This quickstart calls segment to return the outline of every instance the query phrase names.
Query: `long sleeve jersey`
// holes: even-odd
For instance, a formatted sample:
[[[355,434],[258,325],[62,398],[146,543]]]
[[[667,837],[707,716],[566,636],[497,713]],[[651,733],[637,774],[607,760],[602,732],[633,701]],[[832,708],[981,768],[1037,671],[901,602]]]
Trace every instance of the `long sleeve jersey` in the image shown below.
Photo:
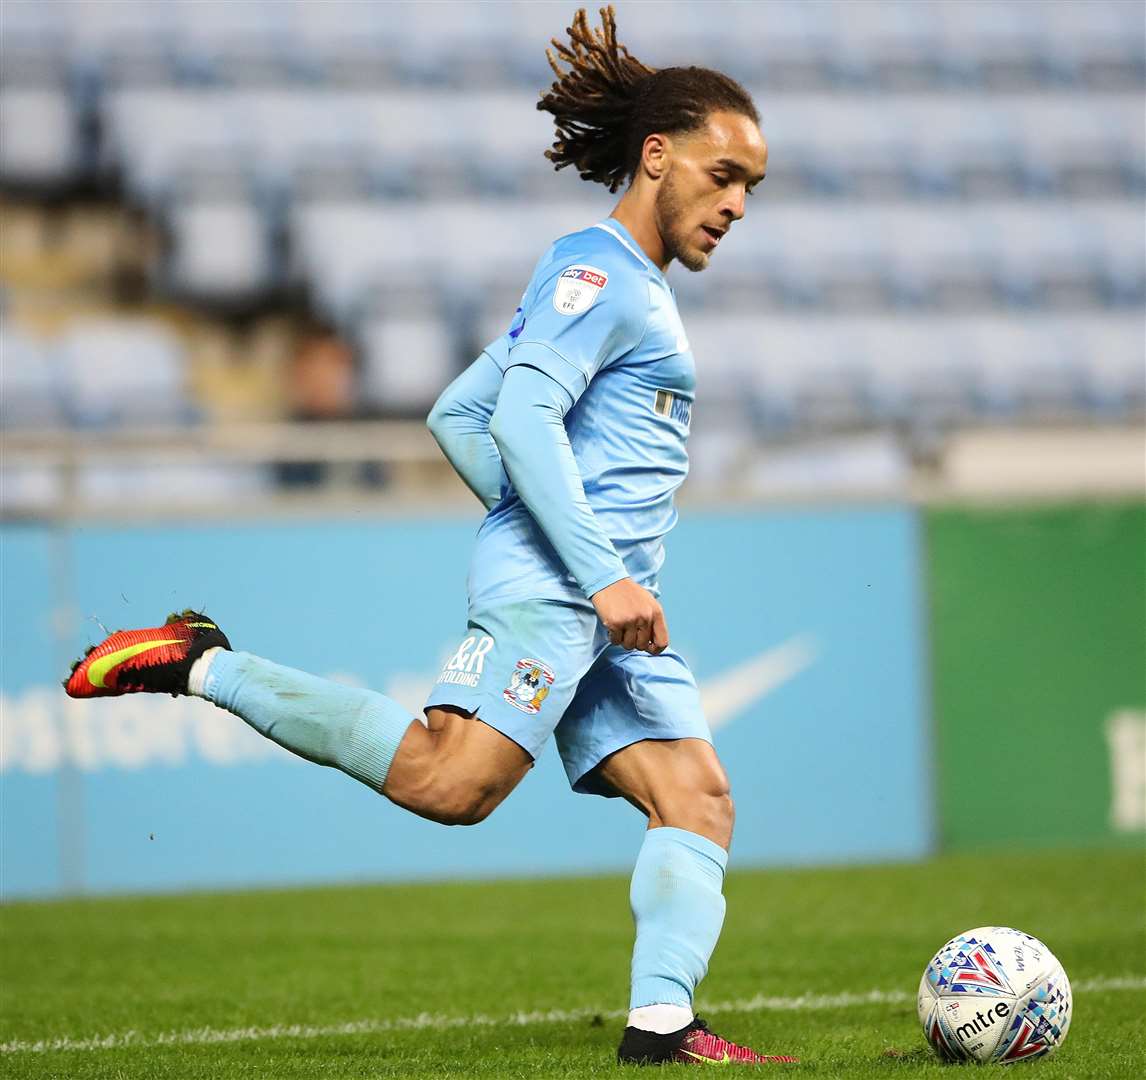
[[[555,242],[539,262],[511,325],[442,395],[430,416],[430,426],[451,462],[489,510],[479,532],[469,576],[470,602],[540,598],[578,602],[626,575],[657,594],[664,538],[677,519],[673,496],[689,469],[686,448],[695,390],[694,364],[670,287],[618,220],[611,218]]]

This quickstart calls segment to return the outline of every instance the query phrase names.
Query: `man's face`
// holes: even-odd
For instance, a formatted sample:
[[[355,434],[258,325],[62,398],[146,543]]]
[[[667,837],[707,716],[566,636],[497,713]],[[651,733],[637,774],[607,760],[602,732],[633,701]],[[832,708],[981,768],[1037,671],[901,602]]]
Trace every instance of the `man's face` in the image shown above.
[[[742,114],[722,111],[710,114],[704,129],[672,138],[672,157],[657,191],[654,211],[657,227],[668,255],[693,272],[705,269],[722,235],[744,215],[746,198],[764,176],[767,163],[767,146],[755,122]]]

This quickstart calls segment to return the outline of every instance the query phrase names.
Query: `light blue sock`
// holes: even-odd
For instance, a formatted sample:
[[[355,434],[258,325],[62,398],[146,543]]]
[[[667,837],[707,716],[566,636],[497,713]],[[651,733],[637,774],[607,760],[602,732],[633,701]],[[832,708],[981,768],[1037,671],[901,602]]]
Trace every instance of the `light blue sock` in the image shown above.
[[[391,699],[372,691],[344,686],[246,653],[221,650],[213,655],[203,683],[202,696],[242,718],[260,733],[289,750],[313,762],[335,767],[380,793],[396,751],[413,718]]]
[[[648,829],[632,877],[630,899],[637,933],[632,962],[630,1010],[654,1004],[672,1004],[691,1008],[694,990],[707,972],[708,962],[721,932],[726,904],[721,891],[728,855],[717,843],[697,834],[670,826]]]

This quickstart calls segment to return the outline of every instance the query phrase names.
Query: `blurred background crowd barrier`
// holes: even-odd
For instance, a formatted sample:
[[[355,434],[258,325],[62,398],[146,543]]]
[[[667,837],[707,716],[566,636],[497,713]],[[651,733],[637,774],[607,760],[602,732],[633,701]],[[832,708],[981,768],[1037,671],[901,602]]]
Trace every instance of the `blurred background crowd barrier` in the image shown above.
[[[415,709],[462,621],[465,569],[478,510],[423,428],[433,398],[508,323],[536,260],[552,239],[607,216],[616,198],[545,160],[553,125],[533,105],[551,79],[543,49],[568,26],[577,2],[406,3],[318,0],[6,0],[0,6],[0,501],[4,597],[2,668],[3,889],[6,895],[359,877],[584,871],[628,866],[641,826],[624,808],[566,795],[553,760],[473,836],[411,821],[336,775],[294,765],[235,721],[196,701],[67,705],[55,683],[99,627],[147,623],[175,606],[209,606],[243,647],[388,691]],[[741,808],[738,856],[757,863],[918,857],[941,846],[1038,842],[1051,809],[1059,842],[1140,844],[1146,819],[1146,584],[1141,551],[1146,524],[1146,11],[1137,0],[617,2],[619,37],[646,64],[700,63],[729,71],[754,92],[770,148],[769,175],[707,273],[671,272],[699,373],[689,476],[665,574],[670,624],[705,686]],[[530,821],[561,821],[569,846],[541,842]]]

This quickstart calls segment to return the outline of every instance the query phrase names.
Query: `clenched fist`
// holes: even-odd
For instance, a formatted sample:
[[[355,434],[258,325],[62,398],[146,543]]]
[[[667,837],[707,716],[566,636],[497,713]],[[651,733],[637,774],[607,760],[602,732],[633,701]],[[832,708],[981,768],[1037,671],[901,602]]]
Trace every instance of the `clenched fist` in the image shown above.
[[[661,653],[669,645],[669,635],[662,607],[653,595],[630,578],[625,578],[601,589],[590,598],[602,623],[608,631],[610,641],[627,649],[639,649],[654,655]]]

